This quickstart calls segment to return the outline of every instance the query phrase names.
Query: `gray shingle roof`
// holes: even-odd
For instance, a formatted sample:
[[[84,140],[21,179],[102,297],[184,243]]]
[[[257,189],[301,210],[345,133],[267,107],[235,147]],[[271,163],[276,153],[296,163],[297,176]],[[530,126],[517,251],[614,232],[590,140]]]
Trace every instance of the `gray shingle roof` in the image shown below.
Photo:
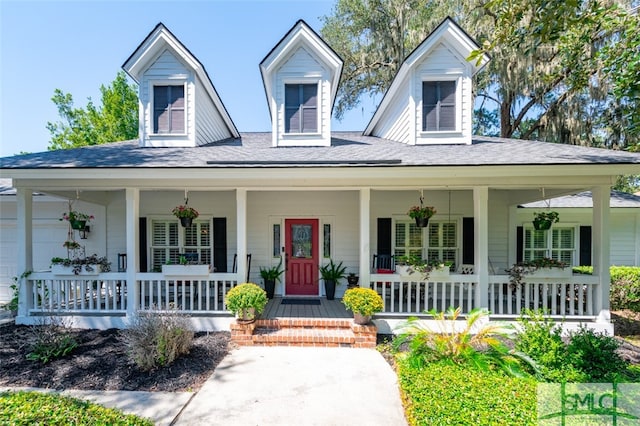
[[[551,208],[591,208],[593,205],[592,195],[591,191],[586,191],[580,193],[562,197],[552,198],[550,201]],[[624,192],[616,191],[611,191],[610,208],[640,208],[640,196]],[[526,208],[547,208],[547,202],[543,200],[525,204],[518,207]]]
[[[272,148],[270,132],[258,133],[242,133],[240,139],[230,139],[195,148],[140,148],[137,141],[127,141],[67,150],[52,151],[0,158],[0,169],[76,168],[187,168],[238,167],[303,167],[325,163],[329,166],[352,164],[362,166],[371,165],[378,161],[390,166],[440,166],[527,165],[598,164],[638,164],[640,174],[640,154],[593,148],[533,141],[484,137],[474,137],[472,145],[433,145],[413,146],[353,132],[333,132],[331,147],[302,147]]]

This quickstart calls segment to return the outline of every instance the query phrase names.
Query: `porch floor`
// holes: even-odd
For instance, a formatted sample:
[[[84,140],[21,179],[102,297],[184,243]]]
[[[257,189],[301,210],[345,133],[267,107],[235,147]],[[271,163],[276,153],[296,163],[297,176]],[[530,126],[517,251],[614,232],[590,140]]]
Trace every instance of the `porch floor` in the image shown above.
[[[320,301],[320,305],[283,305],[281,301],[285,298],[279,297],[275,297],[268,302],[261,317],[263,319],[286,318],[322,318],[326,319],[335,318],[353,318],[352,313],[348,312],[340,299],[328,300],[326,298],[310,297],[304,299],[312,299]]]

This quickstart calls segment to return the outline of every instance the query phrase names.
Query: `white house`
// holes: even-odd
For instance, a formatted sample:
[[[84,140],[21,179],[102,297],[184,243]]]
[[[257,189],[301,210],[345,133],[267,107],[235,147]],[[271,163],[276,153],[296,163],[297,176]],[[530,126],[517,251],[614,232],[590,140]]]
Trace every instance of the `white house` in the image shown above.
[[[78,324],[97,327],[122,326],[137,310],[174,304],[192,315],[199,328],[226,328],[231,320],[222,303],[229,288],[248,279],[259,283],[258,266],[276,265],[282,256],[287,270],[275,293],[285,296],[324,296],[317,267],[330,259],[341,261],[361,278],[358,285],[377,289],[385,300],[385,311],[376,317],[378,326],[429,309],[460,305],[465,313],[476,307],[490,308],[493,318],[514,319],[525,307],[550,309],[551,313],[610,329],[609,302],[609,234],[614,218],[609,211],[610,187],[618,174],[640,174],[640,154],[530,141],[480,137],[471,135],[472,77],[489,58],[484,56],[478,65],[465,59],[478,45],[450,19],[445,20],[410,54],[364,132],[331,132],[330,119],[342,65],[340,57],[303,21],[297,22],[260,63],[272,125],[271,133],[239,133],[201,63],[166,27],[159,23],[122,66],[139,85],[140,139],[83,148],[0,158],[0,177],[11,178],[17,201],[17,271],[34,270],[35,192],[85,206],[95,217],[86,244],[115,263],[126,258],[126,271],[114,271],[90,277],[34,273],[24,283],[17,322],[29,323],[47,311],[72,316]],[[593,276],[527,278],[523,287],[512,287],[503,271],[518,259],[518,228],[523,225],[517,206],[547,198],[584,192],[592,191],[591,229]],[[386,273],[372,259],[410,253],[454,262],[452,274],[426,279]],[[190,253],[210,270],[197,276],[172,276],[162,273],[163,264],[176,261],[183,253]],[[418,227],[406,212],[421,200],[438,211],[425,228]],[[186,202],[201,213],[191,226],[183,228],[171,209]],[[570,258],[579,259],[576,246]]]

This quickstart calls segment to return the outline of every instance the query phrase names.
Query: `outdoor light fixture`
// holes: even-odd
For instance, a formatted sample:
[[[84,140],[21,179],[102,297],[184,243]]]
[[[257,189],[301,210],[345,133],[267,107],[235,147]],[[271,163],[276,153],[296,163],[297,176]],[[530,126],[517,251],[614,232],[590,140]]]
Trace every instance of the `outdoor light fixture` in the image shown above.
[[[80,237],[82,239],[87,239],[87,236],[90,232],[90,227],[89,225],[85,225],[85,227],[79,231]]]

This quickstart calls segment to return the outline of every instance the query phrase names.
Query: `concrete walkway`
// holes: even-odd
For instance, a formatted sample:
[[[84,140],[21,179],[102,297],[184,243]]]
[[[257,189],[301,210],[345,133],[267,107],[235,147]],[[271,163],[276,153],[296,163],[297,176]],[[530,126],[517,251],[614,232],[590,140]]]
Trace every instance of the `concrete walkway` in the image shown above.
[[[406,425],[395,373],[378,352],[372,349],[293,347],[241,347],[230,352],[217,367],[214,373],[197,393],[179,392],[82,391],[69,389],[62,394],[89,400],[105,406],[151,419],[158,426],[179,425],[223,425],[227,426],[312,425],[349,425],[353,424],[395,426]],[[20,388],[24,390],[42,390],[30,388]],[[9,388],[0,388],[0,392]]]

